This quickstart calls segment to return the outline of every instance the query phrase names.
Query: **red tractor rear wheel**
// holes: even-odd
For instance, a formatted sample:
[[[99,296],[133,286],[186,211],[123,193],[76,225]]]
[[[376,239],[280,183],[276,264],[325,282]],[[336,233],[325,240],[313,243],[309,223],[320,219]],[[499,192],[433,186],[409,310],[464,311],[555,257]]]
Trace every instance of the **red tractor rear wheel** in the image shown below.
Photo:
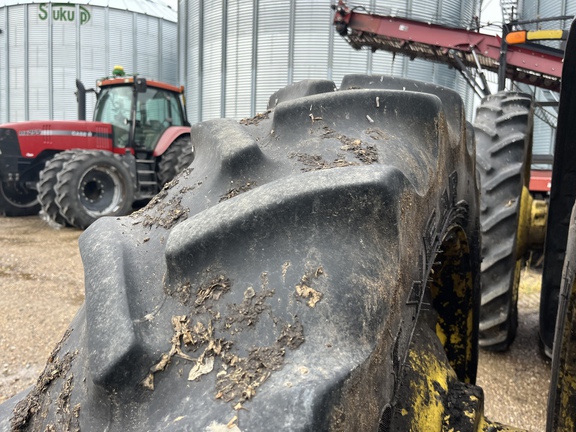
[[[158,174],[159,186],[161,187],[172,179],[191,164],[194,159],[194,155],[192,146],[190,136],[186,135],[178,138],[171,144],[161,157],[158,166]]]
[[[64,164],[55,187],[56,202],[60,209],[60,212],[71,225],[83,229],[87,227],[101,216],[115,216],[126,215],[131,211],[134,198],[134,179],[129,167],[120,156],[105,151],[82,151],[75,154],[69,161]]]

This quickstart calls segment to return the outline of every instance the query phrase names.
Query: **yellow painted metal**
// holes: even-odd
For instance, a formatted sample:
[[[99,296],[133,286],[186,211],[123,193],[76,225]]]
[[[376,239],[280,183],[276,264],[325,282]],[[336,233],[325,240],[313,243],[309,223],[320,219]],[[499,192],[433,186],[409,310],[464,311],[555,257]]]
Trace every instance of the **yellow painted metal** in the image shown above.
[[[474,330],[473,323],[473,281],[470,263],[470,250],[466,236],[462,229],[454,229],[445,237],[429,277],[429,288],[432,296],[434,308],[439,312],[436,325],[436,333],[446,352],[451,365],[462,379],[469,383],[474,382],[475,377],[470,375],[470,369],[474,360],[473,348],[474,344],[473,337]]]
[[[459,381],[454,371],[438,353],[439,348],[430,340],[429,343],[422,343],[414,344],[409,353],[407,366],[409,381],[409,389],[407,393],[411,399],[400,411],[400,415],[408,421],[404,429],[408,431],[463,431],[478,432],[501,431],[507,432],[522,431],[519,429],[499,424],[486,419],[484,415],[484,398],[482,390],[477,386]]]
[[[527,32],[526,36],[527,40],[531,41],[540,40],[561,40],[566,38],[566,32],[562,30],[533,30]]]
[[[533,198],[526,186],[524,186],[522,190],[519,207],[519,216],[517,232],[516,252],[516,256],[520,258],[526,253],[530,244],[530,236],[531,214]]]
[[[422,350],[412,350],[409,354],[409,366],[416,375],[411,375],[410,387],[414,398],[412,402],[413,410],[413,415],[411,429],[420,431],[437,429],[435,430],[440,430],[443,421],[445,409],[442,396],[448,393],[448,380],[456,380],[455,373],[449,365],[441,363],[438,358],[429,352]]]
[[[537,246],[540,247],[544,245],[547,219],[547,210],[548,206],[546,201],[534,199],[532,202],[530,219],[529,238],[529,243],[531,247]]]
[[[530,247],[539,247],[543,246],[545,237],[547,217],[547,201],[534,199],[525,185],[522,191],[519,213],[519,217],[517,233],[516,256],[521,259]]]
[[[467,431],[486,432],[498,430],[511,432],[521,430],[489,421],[484,416],[484,397],[482,389],[473,384],[475,377],[469,374],[476,367],[474,355],[474,285],[470,262],[470,247],[465,233],[460,227],[452,227],[445,236],[434,259],[435,263],[430,272],[427,285],[432,301],[433,314],[423,314],[417,321],[414,333],[417,337],[411,342],[409,350],[401,369],[398,394],[399,402],[394,411],[392,424],[397,430],[416,431]]]

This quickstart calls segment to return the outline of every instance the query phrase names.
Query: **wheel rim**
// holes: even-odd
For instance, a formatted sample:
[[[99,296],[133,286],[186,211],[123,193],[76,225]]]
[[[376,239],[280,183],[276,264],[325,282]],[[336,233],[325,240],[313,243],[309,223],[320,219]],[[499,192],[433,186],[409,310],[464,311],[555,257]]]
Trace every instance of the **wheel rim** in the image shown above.
[[[34,206],[38,203],[36,190],[34,191],[21,187],[17,184],[13,183],[0,182],[0,193],[3,199],[11,205],[15,207],[24,209],[29,208]]]
[[[114,167],[104,167],[100,166],[89,169],[81,178],[78,191],[79,199],[88,214],[93,217],[98,217],[116,212],[122,204],[122,198],[124,194],[124,186],[119,173]]]

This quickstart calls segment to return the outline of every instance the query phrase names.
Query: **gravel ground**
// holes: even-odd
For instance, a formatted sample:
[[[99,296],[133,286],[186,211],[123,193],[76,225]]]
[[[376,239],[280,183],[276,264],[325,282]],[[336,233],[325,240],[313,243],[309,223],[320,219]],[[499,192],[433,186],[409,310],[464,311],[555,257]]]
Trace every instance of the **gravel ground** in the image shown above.
[[[49,227],[38,217],[18,218],[0,218],[0,318],[0,402],[33,384],[43,368],[46,359],[83,301],[83,271],[77,244],[81,231],[67,228],[56,230]],[[550,362],[541,356],[538,345],[538,313],[540,274],[533,270],[524,270],[519,301],[519,323],[518,336],[511,350],[503,355],[481,351],[477,383],[485,390],[485,415],[492,420],[534,431],[543,431],[545,427],[545,417],[550,371]]]
[[[480,355],[477,383],[485,391],[485,415],[492,420],[537,432],[545,430],[546,410],[550,380],[551,362],[540,350],[538,330],[541,271],[523,269],[519,297],[519,322],[517,336],[510,350],[505,353],[494,353],[481,350]]]
[[[72,318],[83,301],[83,270],[78,250],[77,241],[81,231],[72,229],[64,229],[56,230],[48,226],[39,217],[17,218],[0,217],[0,312],[0,402],[34,383],[37,376],[41,373],[46,359],[63,334]]]

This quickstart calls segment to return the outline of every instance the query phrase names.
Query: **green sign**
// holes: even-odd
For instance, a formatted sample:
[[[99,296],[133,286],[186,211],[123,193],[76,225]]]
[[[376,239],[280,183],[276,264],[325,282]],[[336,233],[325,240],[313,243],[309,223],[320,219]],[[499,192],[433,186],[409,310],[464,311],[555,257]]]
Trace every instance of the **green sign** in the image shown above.
[[[52,17],[53,21],[69,22],[73,22],[77,19],[76,14],[76,5],[65,3],[52,3]],[[86,7],[79,5],[79,17],[81,25],[87,23],[91,17],[89,10]],[[47,20],[49,16],[49,12],[47,3],[39,4],[39,19],[43,21]]]

